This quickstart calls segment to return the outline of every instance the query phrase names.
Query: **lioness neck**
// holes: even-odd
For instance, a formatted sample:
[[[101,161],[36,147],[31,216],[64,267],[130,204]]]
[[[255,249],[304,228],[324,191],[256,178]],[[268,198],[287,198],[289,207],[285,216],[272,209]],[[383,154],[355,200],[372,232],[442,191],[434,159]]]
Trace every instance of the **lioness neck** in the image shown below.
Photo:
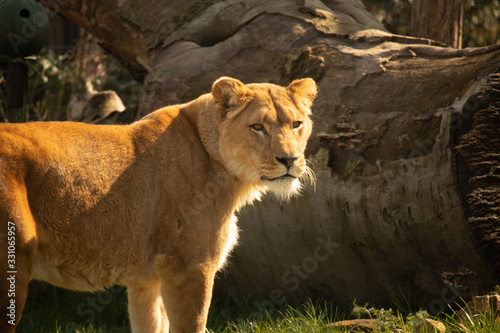
[[[182,110],[186,115],[195,127],[206,150],[210,157],[222,164],[219,152],[219,134],[217,126],[217,119],[214,101],[211,94],[206,94],[201,96],[197,99],[187,104],[185,104]]]
[[[182,110],[190,120],[190,121],[196,128],[202,143],[204,147],[211,159],[211,163],[218,164],[230,178],[234,180],[236,195],[234,209],[238,210],[246,204],[250,204],[255,200],[259,200],[265,189],[254,184],[250,184],[243,182],[230,173],[226,167],[224,162],[221,157],[220,150],[220,138],[218,126],[218,117],[216,109],[216,104],[213,98],[212,94],[206,94],[201,96],[197,99],[183,106]]]

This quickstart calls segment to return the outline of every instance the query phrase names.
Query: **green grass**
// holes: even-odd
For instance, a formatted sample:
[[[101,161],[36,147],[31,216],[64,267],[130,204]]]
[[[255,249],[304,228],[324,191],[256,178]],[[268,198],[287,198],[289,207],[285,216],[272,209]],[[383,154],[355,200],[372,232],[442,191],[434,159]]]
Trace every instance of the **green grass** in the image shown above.
[[[455,314],[446,316],[446,321],[448,324],[448,330],[451,332],[477,333],[481,332],[484,333],[496,333],[500,332],[500,318],[496,317],[491,313],[480,313],[476,315],[472,316],[467,316],[460,321],[458,317],[456,312]]]
[[[494,314],[482,313],[472,316],[467,316],[460,321],[457,312],[451,311],[447,314],[441,314],[436,317],[431,316],[424,311],[417,311],[412,314],[401,312],[408,310],[388,310],[357,305],[355,301],[350,307],[342,310],[330,302],[308,300],[300,304],[287,305],[265,309],[259,308],[251,298],[240,299],[232,297],[223,300],[214,298],[209,315],[207,331],[211,333],[262,333],[266,332],[281,333],[303,332],[307,333],[346,332],[327,325],[337,321],[358,318],[376,318],[379,328],[376,332],[389,332],[397,326],[404,332],[415,332],[415,325],[424,318],[439,320],[446,326],[447,332],[462,333],[487,333],[500,332],[500,320],[496,320]],[[121,333],[130,332],[127,311],[126,289],[118,287],[99,293],[76,293],[41,284],[30,295],[17,333],[65,333],[69,332],[88,333]]]
[[[270,311],[263,310],[259,311],[255,306],[246,301],[238,301],[233,298],[228,302],[227,300],[222,304],[216,300],[212,305],[209,317],[208,330],[211,333],[248,333],[275,332],[334,332],[336,329],[326,326],[337,320],[343,319],[337,308],[330,304],[324,302],[308,300],[302,304],[293,306],[285,305],[279,308],[275,308]]]

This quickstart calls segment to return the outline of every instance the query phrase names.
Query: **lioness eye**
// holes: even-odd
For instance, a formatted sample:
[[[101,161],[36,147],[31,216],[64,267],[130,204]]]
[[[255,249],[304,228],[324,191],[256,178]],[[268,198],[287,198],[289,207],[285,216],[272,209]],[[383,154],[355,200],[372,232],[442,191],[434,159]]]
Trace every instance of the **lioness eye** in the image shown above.
[[[299,128],[302,124],[302,122],[300,121],[294,121],[292,125],[294,129],[295,129]]]
[[[251,125],[251,128],[256,131],[261,131],[265,128],[264,127],[262,124],[258,123]]]

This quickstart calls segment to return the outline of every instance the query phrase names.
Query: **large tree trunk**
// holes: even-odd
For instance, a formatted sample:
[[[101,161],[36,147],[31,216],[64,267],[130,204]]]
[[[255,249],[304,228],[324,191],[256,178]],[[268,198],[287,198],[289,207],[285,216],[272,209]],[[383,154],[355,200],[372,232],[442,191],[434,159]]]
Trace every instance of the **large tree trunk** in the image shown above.
[[[465,10],[465,0],[413,0],[411,16],[411,36],[427,38],[445,43],[445,44],[455,48],[460,49],[462,44],[463,27]]]
[[[285,84],[298,77],[312,77],[319,83],[319,93],[313,108],[315,129],[307,151],[317,176],[316,190],[308,186],[301,197],[288,203],[279,203],[270,197],[240,213],[241,240],[228,269],[217,282],[216,291],[225,293],[230,289],[238,293],[251,293],[268,300],[262,304],[270,306],[283,302],[290,294],[318,293],[342,302],[354,297],[375,302],[389,302],[392,291],[403,290],[426,300],[425,306],[436,312],[457,297],[489,289],[497,283],[498,269],[480,249],[465,215],[467,207],[458,182],[454,132],[471,118],[472,110],[464,109],[465,102],[485,84],[488,76],[500,66],[500,45],[477,49],[455,50],[427,40],[390,34],[365,11],[361,1],[278,0],[176,1],[102,0],[98,2],[69,0],[61,12],[96,35],[104,47],[112,52],[144,83],[139,112],[144,115],[166,104],[185,102],[209,91],[212,82],[221,75],[233,76],[247,82],[270,82]]]

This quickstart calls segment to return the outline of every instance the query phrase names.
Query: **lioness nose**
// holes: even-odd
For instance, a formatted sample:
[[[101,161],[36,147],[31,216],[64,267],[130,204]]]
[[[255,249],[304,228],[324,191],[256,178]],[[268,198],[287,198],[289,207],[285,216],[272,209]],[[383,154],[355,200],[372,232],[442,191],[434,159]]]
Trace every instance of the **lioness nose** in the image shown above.
[[[296,157],[275,157],[278,162],[284,165],[288,168],[290,168],[295,162],[298,158]]]

